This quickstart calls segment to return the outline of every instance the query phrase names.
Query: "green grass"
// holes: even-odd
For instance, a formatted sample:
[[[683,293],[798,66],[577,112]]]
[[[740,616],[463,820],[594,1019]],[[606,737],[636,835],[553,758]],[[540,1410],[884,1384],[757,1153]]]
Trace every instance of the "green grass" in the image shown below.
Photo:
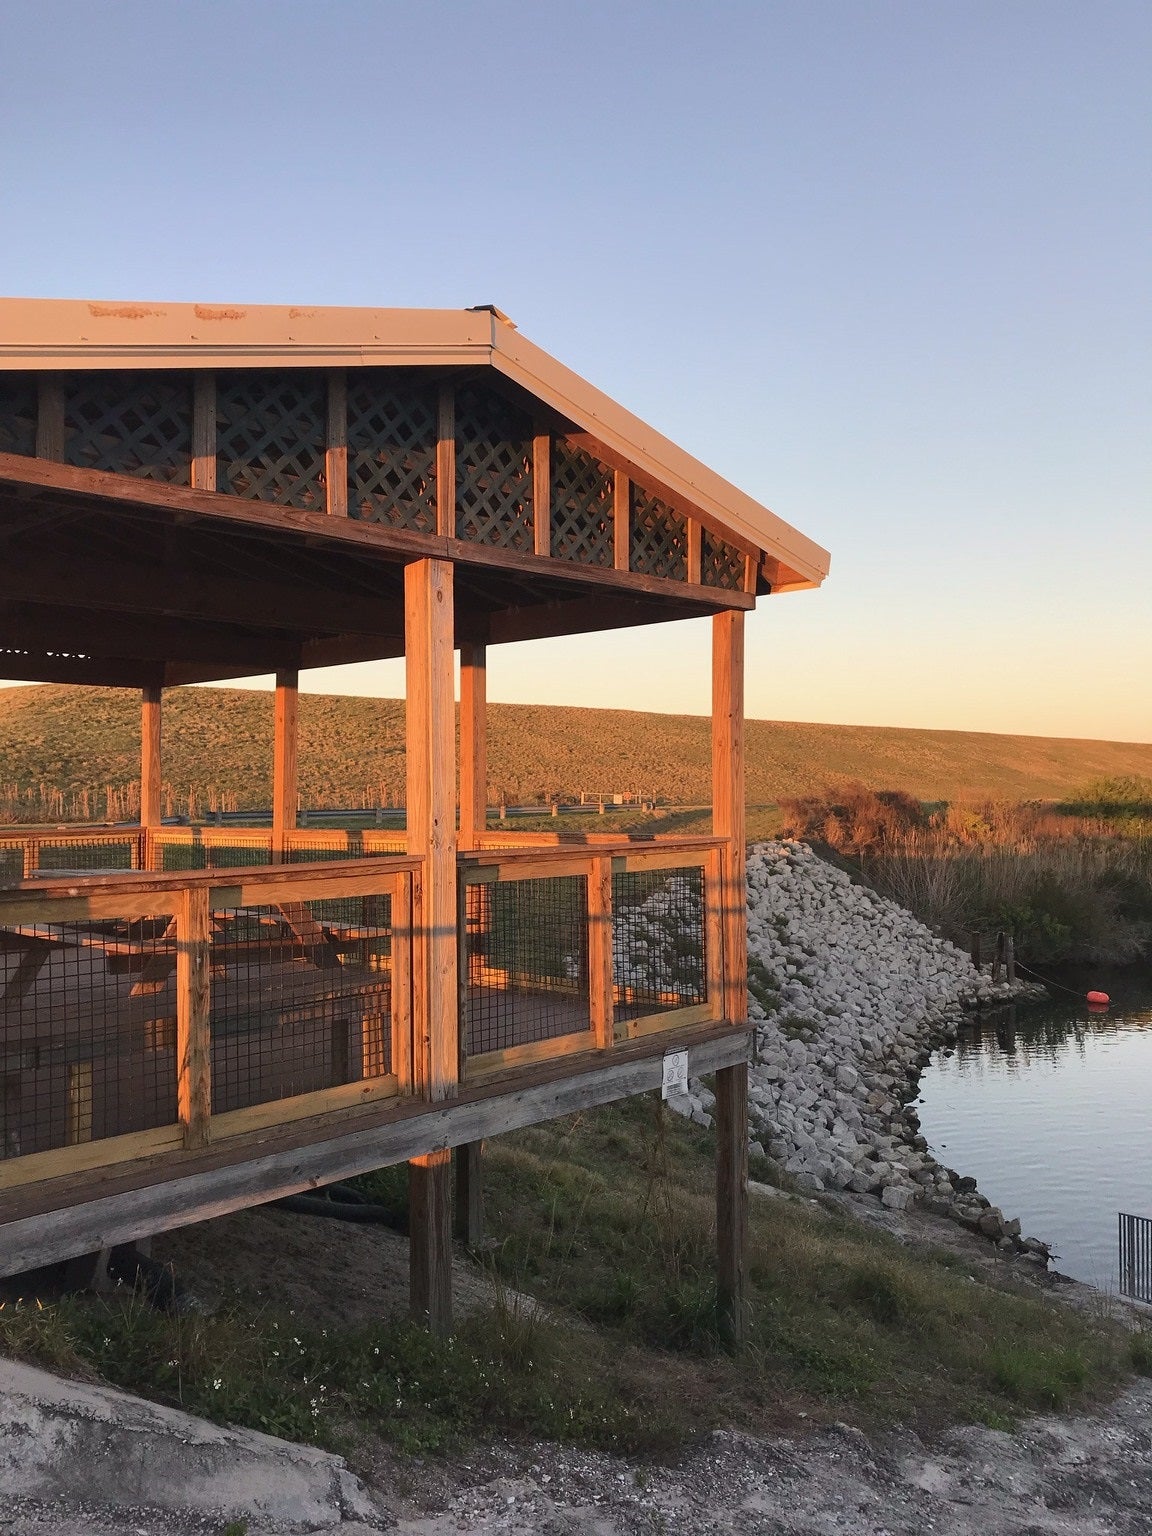
[[[750,720],[747,726],[747,789],[749,805],[763,807],[850,777],[875,788],[901,789],[922,800],[1060,798],[1090,781],[1152,778],[1152,746],[990,734]],[[493,704],[489,710],[490,799],[512,804],[630,790],[680,806],[710,803],[711,754],[709,724],[705,718],[550,706]],[[0,690],[0,803],[25,820],[55,815],[53,795],[67,802],[67,815],[105,816],[108,785],[121,797],[138,776],[139,702],[131,691],[45,685]],[[240,689],[170,689],[165,696],[165,778],[181,810],[192,788],[199,804],[266,808],[270,802],[272,701],[269,695]],[[317,806],[403,801],[404,719],[402,701],[306,694],[300,702],[300,788],[304,803]],[[602,831],[621,825],[616,811],[572,819],[578,829]],[[775,827],[756,826],[752,835],[765,836]]]
[[[1029,1287],[992,1283],[953,1252],[917,1251],[810,1202],[752,1196],[749,1257],[750,1338],[742,1353],[726,1347],[715,1300],[711,1135],[667,1113],[657,1098],[644,1097],[489,1142],[486,1178],[497,1299],[490,1309],[465,1321],[453,1339],[437,1340],[400,1319],[358,1328],[318,1327],[238,1294],[214,1316],[168,1317],[127,1296],[67,1299],[42,1307],[30,1299],[0,1308],[0,1350],[101,1379],[217,1419],[348,1451],[368,1432],[420,1453],[464,1445],[493,1434],[551,1438],[638,1454],[662,1453],[722,1423],[760,1430],[843,1418],[869,1428],[900,1421],[930,1433],[957,1420],[1009,1427],[1023,1413],[1087,1405],[1137,1372],[1152,1373],[1152,1333],[1127,1334],[1105,1318],[1085,1317]],[[388,1169],[359,1181],[378,1201],[403,1209],[403,1172]],[[511,1303],[513,1288],[544,1302],[543,1316]]]

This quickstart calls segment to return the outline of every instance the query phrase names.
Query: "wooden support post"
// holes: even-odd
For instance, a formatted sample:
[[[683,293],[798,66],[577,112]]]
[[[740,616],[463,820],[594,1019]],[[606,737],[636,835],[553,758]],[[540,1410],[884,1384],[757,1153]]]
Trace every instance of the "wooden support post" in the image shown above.
[[[550,438],[546,433],[533,438],[533,498],[534,520],[534,551],[536,555],[546,557],[551,554],[551,505]]]
[[[325,472],[327,513],[334,516],[348,516],[348,481],[346,375],[344,369],[331,369],[328,375],[328,425]]]
[[[298,672],[294,669],[276,672],[274,732],[272,862],[283,862],[285,834],[296,828],[297,820]]]
[[[713,617],[713,834],[723,839],[720,879],[724,1018],[731,1023],[743,1023],[747,1019],[746,858],[744,783],[744,612],[726,612]],[[747,1062],[718,1071],[715,1080],[717,1141],[717,1239],[718,1295],[722,1322],[734,1346],[740,1344],[746,1333],[745,1257],[747,1236],[748,1067]]]
[[[437,533],[443,537],[456,537],[456,490],[455,393],[452,384],[444,383],[439,389],[436,465]]]
[[[1007,934],[1005,938],[1005,956],[1006,978],[1009,985],[1015,985],[1016,979],[1016,967],[1013,935]]]
[[[162,689],[158,686],[147,686],[142,691],[141,720],[140,817],[140,824],[144,831],[144,857],[141,862],[144,868],[152,868],[154,862],[150,832],[161,825],[162,779]]]
[[[613,486],[614,562],[615,570],[628,572],[630,566],[630,477],[624,472],[617,469],[614,473]]]
[[[217,487],[216,375],[210,371],[199,370],[194,374],[191,482],[192,488],[215,491]]]
[[[38,384],[38,404],[37,427],[35,444],[36,458],[62,462],[64,455],[65,407],[64,387],[61,375],[46,372],[39,375]]]
[[[455,1237],[470,1249],[477,1249],[484,1240],[483,1142],[469,1142],[457,1148],[455,1165],[456,1183],[454,1218]]]
[[[194,1149],[208,1144],[211,1107],[210,982],[210,931],[209,890],[205,885],[181,891],[178,914],[176,987],[177,993],[177,1031],[178,1117],[184,1128],[185,1146]]]
[[[430,559],[409,563],[405,572],[407,805],[408,852],[422,859],[419,909],[413,963],[413,1074],[417,1091],[436,1102],[454,1095],[459,1075],[458,947],[454,663],[453,569],[450,562]],[[412,1160],[410,1167],[410,1269],[412,1313],[438,1332],[451,1327],[451,1158],[447,1151]]]

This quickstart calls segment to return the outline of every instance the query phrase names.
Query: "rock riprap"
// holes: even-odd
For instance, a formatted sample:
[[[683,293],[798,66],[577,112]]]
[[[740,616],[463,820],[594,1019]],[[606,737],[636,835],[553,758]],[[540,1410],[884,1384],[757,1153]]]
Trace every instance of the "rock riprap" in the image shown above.
[[[954,1039],[967,1009],[1044,992],[1030,984],[993,983],[959,948],[933,933],[910,913],[823,860],[802,842],[782,841],[756,845],[748,857],[749,1015],[757,1027],[749,1090],[751,1150],[775,1161],[802,1191],[830,1190],[877,1196],[886,1207],[902,1211],[915,1201],[1043,1264],[1048,1256],[1044,1243],[1020,1237],[1020,1229],[977,1191],[975,1181],[941,1165],[930,1153],[911,1102],[933,1049]],[[710,1124],[711,1095],[703,1084],[694,1083],[674,1106],[703,1124]]]

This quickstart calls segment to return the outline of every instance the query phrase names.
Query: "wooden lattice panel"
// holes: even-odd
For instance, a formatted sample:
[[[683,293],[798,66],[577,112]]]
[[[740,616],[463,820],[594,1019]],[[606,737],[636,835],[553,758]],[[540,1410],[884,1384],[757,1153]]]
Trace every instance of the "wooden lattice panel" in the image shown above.
[[[0,451],[31,456],[35,454],[37,411],[37,384],[35,375],[27,373],[2,373],[0,377]]]
[[[326,511],[324,475],[327,432],[327,383],[322,373],[293,369],[278,372],[258,370],[217,373],[217,489],[221,492],[309,510]]]
[[[701,566],[701,581],[703,585],[734,591],[743,591],[745,558],[743,551],[727,543],[706,529],[702,533]]]
[[[632,571],[654,576],[683,581],[687,579],[687,552],[688,540],[687,519],[658,497],[633,484],[631,490],[630,567]]]
[[[382,371],[368,370],[349,380],[347,397],[348,469],[349,479],[348,514],[362,520],[431,533],[436,531],[437,388],[402,379],[391,383]]]
[[[190,484],[192,429],[192,387],[189,375],[178,373],[114,371],[73,374],[66,387],[64,425],[64,462],[80,467],[132,475],[173,484]]]
[[[597,566],[612,567],[614,563],[613,472],[591,455],[561,438],[553,441],[551,457],[551,553],[555,557]]]
[[[456,510],[458,538],[528,553],[534,550],[531,425],[522,412],[493,392],[475,385],[458,391],[456,405]]]

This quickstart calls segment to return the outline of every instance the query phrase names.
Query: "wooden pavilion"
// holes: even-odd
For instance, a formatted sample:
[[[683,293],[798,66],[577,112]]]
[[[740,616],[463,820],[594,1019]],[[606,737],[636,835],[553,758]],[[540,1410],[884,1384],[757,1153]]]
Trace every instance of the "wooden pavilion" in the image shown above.
[[[817,586],[828,570],[825,552],[531,344],[497,310],[421,311],[0,300],[0,675],[140,689],[142,701],[140,826],[10,833],[0,837],[0,1276],[99,1249],[405,1160],[411,1165],[412,1307],[439,1329],[451,1323],[452,1149],[457,1149],[457,1221],[475,1213],[479,1144],[489,1135],[660,1086],[666,1055],[686,1051],[690,1074],[716,1073],[718,1284],[734,1333],[742,1329],[748,1061],[743,826],[743,624],[757,597]],[[487,645],[709,615],[712,620],[714,815],[711,837],[542,836],[490,829],[486,822],[485,663]],[[407,681],[407,835],[297,828],[295,728],[299,669],[404,655]],[[275,672],[274,814],[271,830],[161,825],[163,688]],[[459,772],[453,659],[460,650]]]

